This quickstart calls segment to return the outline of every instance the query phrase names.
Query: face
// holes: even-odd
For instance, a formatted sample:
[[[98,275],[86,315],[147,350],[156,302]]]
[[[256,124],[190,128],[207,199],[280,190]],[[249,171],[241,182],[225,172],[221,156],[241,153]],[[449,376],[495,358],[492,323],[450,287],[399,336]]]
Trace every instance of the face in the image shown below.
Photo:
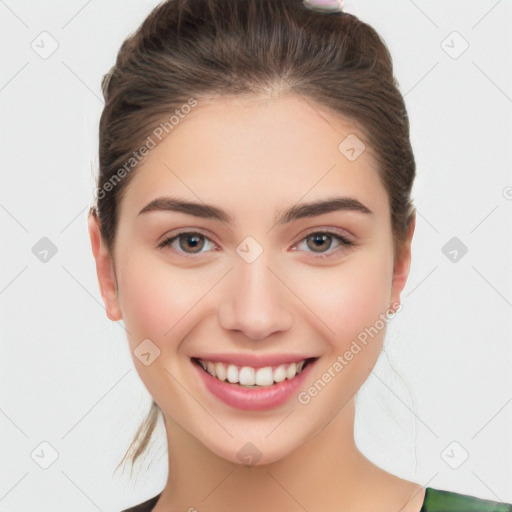
[[[91,220],[90,229],[103,296],[110,319],[123,319],[135,367],[142,380],[164,413],[167,427],[196,439],[219,457],[240,463],[245,451],[257,450],[260,464],[277,461],[319,434],[362,385],[379,356],[385,332],[385,314],[398,299],[409,270],[409,252],[395,266],[388,196],[379,179],[376,164],[369,147],[354,160],[354,152],[339,144],[349,135],[365,138],[352,124],[318,105],[293,95],[277,99],[242,101],[219,99],[200,105],[174,128],[173,132],[145,158],[133,177],[120,204],[116,243],[111,261]],[[160,197],[165,199],[142,211],[145,207]]]

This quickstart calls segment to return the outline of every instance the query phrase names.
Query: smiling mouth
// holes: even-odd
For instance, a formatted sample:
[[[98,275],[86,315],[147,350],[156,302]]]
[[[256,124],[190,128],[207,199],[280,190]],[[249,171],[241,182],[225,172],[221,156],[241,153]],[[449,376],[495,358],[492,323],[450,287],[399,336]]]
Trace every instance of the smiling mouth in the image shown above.
[[[283,364],[276,366],[255,367],[247,366],[241,366],[219,362],[208,361],[192,357],[192,361],[200,367],[206,373],[220,381],[243,387],[250,388],[268,387],[273,386],[286,380],[292,380],[304,370],[307,366],[319,358],[308,358],[301,361]]]

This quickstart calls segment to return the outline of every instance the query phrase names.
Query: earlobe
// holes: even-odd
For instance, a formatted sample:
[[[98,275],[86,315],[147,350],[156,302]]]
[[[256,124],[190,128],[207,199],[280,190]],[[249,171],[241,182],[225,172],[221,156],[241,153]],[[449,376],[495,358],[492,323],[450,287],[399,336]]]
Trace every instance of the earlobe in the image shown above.
[[[410,269],[411,261],[411,246],[415,228],[416,214],[414,213],[409,224],[409,229],[406,241],[404,243],[399,256],[394,263],[394,267],[392,289],[390,309],[393,309],[393,305],[398,306],[400,303],[400,295],[406,284]]]
[[[117,290],[117,283],[112,259],[104,242],[101,236],[98,219],[95,214],[89,214],[88,219],[88,228],[92,251],[95,260],[97,276],[101,295],[104,303],[107,316],[110,320],[116,321],[120,320],[122,316],[119,305]]]

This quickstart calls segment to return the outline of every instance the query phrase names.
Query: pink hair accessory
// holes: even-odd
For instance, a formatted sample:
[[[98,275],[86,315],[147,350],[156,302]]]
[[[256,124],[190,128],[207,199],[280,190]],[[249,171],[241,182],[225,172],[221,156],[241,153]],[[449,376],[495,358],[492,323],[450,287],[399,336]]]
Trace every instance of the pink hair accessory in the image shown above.
[[[311,10],[322,12],[338,12],[342,10],[343,6],[343,0],[304,0],[303,5],[307,8]]]

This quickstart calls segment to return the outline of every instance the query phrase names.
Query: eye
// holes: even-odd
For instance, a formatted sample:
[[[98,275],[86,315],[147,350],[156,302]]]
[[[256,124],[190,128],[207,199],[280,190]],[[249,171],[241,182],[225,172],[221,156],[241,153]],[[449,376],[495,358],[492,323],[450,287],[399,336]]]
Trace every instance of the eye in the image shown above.
[[[318,255],[314,257],[324,258],[330,256],[334,253],[338,251],[336,250],[326,252],[333,247],[333,240],[337,240],[337,244],[335,247],[351,246],[354,244],[345,237],[331,231],[319,231],[311,233],[294,246],[294,250],[302,244],[305,244],[312,252]]]
[[[331,231],[319,231],[311,233],[294,246],[292,250],[297,250],[298,247],[305,243],[307,248],[312,249],[309,252],[317,253],[315,257],[320,258],[328,257],[337,252],[336,247],[350,246],[355,245],[350,240],[343,236]],[[176,252],[188,255],[200,254],[208,251],[208,243],[215,248],[216,246],[209,238],[202,234],[197,232],[183,232],[177,234],[162,241],[158,246],[160,249],[169,246]],[[333,246],[333,240],[336,240],[335,250],[328,252]],[[209,250],[213,250],[211,246]]]
[[[203,248],[207,247],[208,243],[214,245],[212,241],[203,234],[195,232],[183,232],[164,240],[157,247],[162,248],[169,246],[178,253],[182,252],[186,254],[196,254],[207,251],[202,251]]]

